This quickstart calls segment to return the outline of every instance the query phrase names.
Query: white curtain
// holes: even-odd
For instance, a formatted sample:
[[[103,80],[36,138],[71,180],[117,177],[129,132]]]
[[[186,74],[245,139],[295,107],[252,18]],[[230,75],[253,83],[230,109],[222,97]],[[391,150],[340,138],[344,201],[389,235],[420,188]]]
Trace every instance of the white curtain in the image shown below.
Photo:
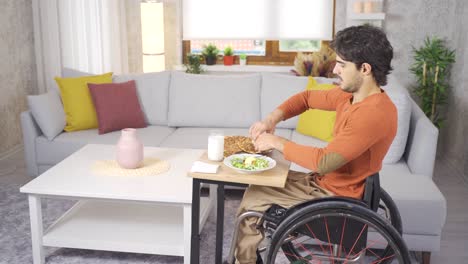
[[[55,85],[54,77],[59,76],[63,67],[75,69],[86,72],[98,74],[111,71],[117,74],[128,71],[128,55],[124,2],[111,0],[33,0],[33,4],[35,47],[39,92],[51,91]]]
[[[183,0],[183,38],[187,40],[196,39],[237,39],[294,40],[332,40],[334,2],[330,0],[218,0]]]

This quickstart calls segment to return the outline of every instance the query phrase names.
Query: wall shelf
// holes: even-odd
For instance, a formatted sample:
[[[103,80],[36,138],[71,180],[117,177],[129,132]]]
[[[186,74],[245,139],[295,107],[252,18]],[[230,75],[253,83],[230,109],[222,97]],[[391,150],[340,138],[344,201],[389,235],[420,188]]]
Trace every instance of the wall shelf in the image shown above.
[[[354,13],[351,12],[348,18],[354,20],[384,20],[385,18],[385,13],[362,13],[358,14]]]
[[[353,26],[360,25],[365,23],[369,23],[375,26],[381,27],[382,23],[385,19],[386,15],[383,11],[383,0],[347,0],[346,17],[346,26]],[[370,7],[366,6],[370,3]]]

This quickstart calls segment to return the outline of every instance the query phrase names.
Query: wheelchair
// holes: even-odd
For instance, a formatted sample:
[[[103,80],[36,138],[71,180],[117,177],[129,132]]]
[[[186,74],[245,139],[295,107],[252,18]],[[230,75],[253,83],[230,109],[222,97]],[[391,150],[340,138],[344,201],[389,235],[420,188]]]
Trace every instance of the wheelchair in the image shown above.
[[[314,199],[299,204],[287,209],[275,204],[264,213],[249,211],[239,216],[236,222],[236,226],[228,258],[228,263],[235,263],[234,253],[238,230],[240,222],[247,217],[259,217],[257,228],[263,228],[267,242],[267,246],[257,250],[257,263],[273,264],[286,263],[298,264],[303,263],[370,263],[374,264],[395,263],[405,264],[410,263],[409,251],[402,237],[402,225],[400,215],[394,202],[385,190],[380,187],[379,174],[375,173],[366,179],[364,192],[362,200],[338,196]],[[264,255],[265,261],[260,257],[262,252]]]

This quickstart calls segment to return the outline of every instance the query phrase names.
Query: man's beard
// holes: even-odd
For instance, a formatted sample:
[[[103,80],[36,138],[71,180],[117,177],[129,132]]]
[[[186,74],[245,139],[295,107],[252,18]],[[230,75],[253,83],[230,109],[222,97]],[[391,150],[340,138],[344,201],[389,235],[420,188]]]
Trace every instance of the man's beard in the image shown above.
[[[350,83],[343,86],[342,85],[342,90],[349,93],[354,93],[358,91],[362,85],[363,83],[363,79],[361,76],[357,75],[356,75]]]

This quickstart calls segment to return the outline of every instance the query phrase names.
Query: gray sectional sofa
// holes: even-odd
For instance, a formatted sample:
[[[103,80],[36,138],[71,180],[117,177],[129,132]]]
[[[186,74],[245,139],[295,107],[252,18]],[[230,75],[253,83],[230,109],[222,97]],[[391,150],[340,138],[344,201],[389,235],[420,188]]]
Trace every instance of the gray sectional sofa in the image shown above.
[[[138,129],[138,136],[146,146],[175,147],[205,149],[207,145],[207,137],[210,129],[222,129],[225,135],[248,135],[248,128],[254,122],[261,119],[288,97],[304,89],[308,81],[306,77],[297,77],[284,74],[262,73],[235,75],[191,75],[180,72],[167,72],[114,76],[115,83],[132,79],[136,80],[139,98],[148,124],[147,128]],[[432,180],[438,135],[438,131],[427,118],[396,79],[390,76],[388,85],[384,88],[397,106],[399,120],[397,136],[386,157],[381,172],[381,184],[395,200],[402,216],[404,237],[410,250],[428,252],[440,250],[441,232],[445,222],[446,212],[446,200]],[[115,144],[120,135],[118,131],[98,136],[97,129],[61,133],[51,140],[44,135],[30,111],[21,113],[25,153],[28,172],[31,176],[39,175],[88,143]],[[278,124],[276,133],[299,143],[317,146],[325,146],[327,142],[295,132],[297,117]],[[331,83],[331,79],[317,78],[319,83]],[[307,170],[293,163],[292,170]]]

